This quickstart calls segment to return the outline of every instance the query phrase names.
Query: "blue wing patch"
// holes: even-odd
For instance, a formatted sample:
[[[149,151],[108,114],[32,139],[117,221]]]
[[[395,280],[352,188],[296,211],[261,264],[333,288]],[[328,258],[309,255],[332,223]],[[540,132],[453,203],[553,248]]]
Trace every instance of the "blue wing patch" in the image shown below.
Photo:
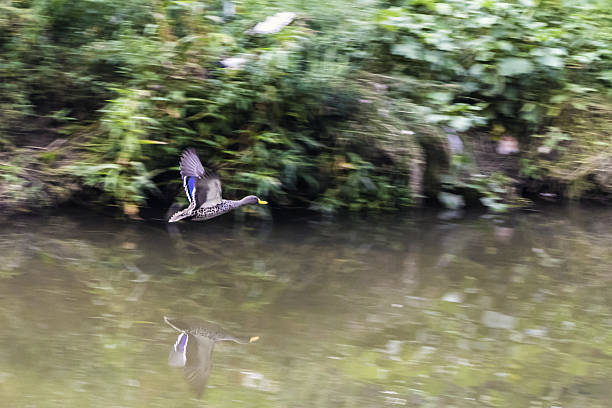
[[[189,336],[183,332],[179,336],[176,342],[170,352],[168,360],[168,364],[173,367],[184,367],[186,363],[187,357],[187,345],[189,340]]]
[[[186,345],[187,345],[188,337],[186,333],[181,333],[178,338],[177,341],[174,346],[175,351],[185,353]]]
[[[195,191],[196,177],[192,176],[186,176],[184,177],[183,178],[183,182],[184,186],[188,199],[190,203],[194,201]]]

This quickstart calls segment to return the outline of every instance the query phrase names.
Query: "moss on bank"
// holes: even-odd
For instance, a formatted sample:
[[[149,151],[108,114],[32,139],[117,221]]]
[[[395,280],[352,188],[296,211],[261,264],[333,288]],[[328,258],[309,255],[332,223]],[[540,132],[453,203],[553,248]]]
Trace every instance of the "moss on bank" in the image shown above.
[[[560,114],[547,129],[546,133],[534,136],[529,157],[535,167],[536,175],[539,179],[556,187],[556,192],[570,199],[588,198],[609,200],[612,192],[612,104],[607,100],[600,97],[591,97],[569,102],[563,107]]]

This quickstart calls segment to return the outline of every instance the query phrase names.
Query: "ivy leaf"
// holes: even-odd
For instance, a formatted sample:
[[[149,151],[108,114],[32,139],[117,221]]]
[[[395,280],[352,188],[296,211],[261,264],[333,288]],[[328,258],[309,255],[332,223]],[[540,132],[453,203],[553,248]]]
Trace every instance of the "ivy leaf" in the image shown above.
[[[472,121],[468,118],[460,116],[456,117],[455,117],[449,122],[450,126],[461,132],[466,131],[472,126]]]
[[[454,210],[462,208],[466,205],[463,196],[447,192],[440,192],[438,195],[438,200],[448,209]]]
[[[397,44],[393,45],[391,50],[392,54],[402,56],[409,59],[422,59],[422,46],[418,43],[414,41],[407,41],[401,44]]]
[[[548,54],[540,57],[536,60],[541,64],[549,67],[556,68],[561,68],[565,65],[563,59],[557,56],[552,55]]]
[[[612,70],[608,70],[600,73],[600,74],[598,77],[598,79],[600,79],[604,81],[606,81],[612,84]]]
[[[533,65],[528,59],[522,58],[511,57],[502,59],[498,66],[498,71],[500,75],[505,76],[513,76],[531,73],[534,69]]]
[[[453,93],[449,92],[431,92],[427,95],[432,102],[432,103],[437,104],[445,105],[449,104],[452,100],[454,96]]]

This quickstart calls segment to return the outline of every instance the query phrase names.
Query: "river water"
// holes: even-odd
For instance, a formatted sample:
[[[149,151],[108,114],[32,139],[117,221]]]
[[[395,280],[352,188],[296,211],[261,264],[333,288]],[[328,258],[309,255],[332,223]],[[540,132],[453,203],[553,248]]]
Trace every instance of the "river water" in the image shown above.
[[[208,222],[172,225],[104,219],[94,214],[20,218],[1,221],[0,232],[0,407],[394,407],[611,407],[612,392],[612,210],[596,209],[551,209],[496,218],[476,216],[446,222],[427,215],[399,215],[356,220],[330,221],[297,216],[270,221],[242,220],[231,214]],[[214,350],[208,387],[200,400],[189,390],[181,369],[168,366],[168,354],[179,334],[163,322],[163,318],[193,316],[212,321],[235,335],[260,337],[254,344],[218,343]]]

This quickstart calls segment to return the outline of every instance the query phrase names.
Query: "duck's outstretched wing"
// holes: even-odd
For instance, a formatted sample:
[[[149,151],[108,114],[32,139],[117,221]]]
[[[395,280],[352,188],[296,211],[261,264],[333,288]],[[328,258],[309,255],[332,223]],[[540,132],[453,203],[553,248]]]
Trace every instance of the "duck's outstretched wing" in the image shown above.
[[[193,147],[185,150],[182,154],[180,162],[180,170],[185,190],[190,203],[189,208],[209,207],[219,204],[222,199],[221,183],[218,175],[208,172],[206,172]]]
[[[226,340],[234,341],[238,343],[252,343],[260,337],[255,337],[237,338],[227,333],[220,327],[204,320],[190,318],[184,319],[170,319],[164,316],[164,321],[169,325],[180,333],[177,340],[171,349],[168,360],[169,365],[175,367],[183,367],[185,379],[193,390],[196,392],[199,398],[205,390],[210,375],[213,349],[215,342]]]
[[[182,332],[170,352],[168,360],[168,364],[173,367],[183,367],[185,378],[191,389],[196,392],[198,398],[202,395],[206,387],[210,373],[212,353],[214,346],[214,340],[202,336],[198,336]]]
[[[221,203],[222,199],[222,191],[220,179],[217,175],[209,174],[203,178],[197,180],[195,192],[195,204],[196,208],[205,207],[210,207]]]
[[[171,319],[165,316],[164,317],[164,321],[173,328],[179,332],[183,333],[187,332],[201,336],[207,337],[215,341],[232,341],[241,344],[245,344],[252,343],[258,340],[260,336],[234,336],[218,325],[208,321],[196,318]]]
[[[194,148],[189,148],[183,151],[180,162],[180,171],[182,177],[187,177],[192,176],[197,178],[201,178],[205,175],[205,171],[203,166]]]
[[[205,176],[206,173],[196,152],[192,147],[183,151],[180,161],[180,173],[183,180],[183,185],[190,204],[189,207],[193,207],[196,185],[198,180]]]
[[[196,392],[196,396],[200,397],[206,388],[211,369],[212,361],[212,354],[215,341],[206,337],[189,335],[191,341],[186,344],[186,362],[184,368],[184,376],[191,389]]]

